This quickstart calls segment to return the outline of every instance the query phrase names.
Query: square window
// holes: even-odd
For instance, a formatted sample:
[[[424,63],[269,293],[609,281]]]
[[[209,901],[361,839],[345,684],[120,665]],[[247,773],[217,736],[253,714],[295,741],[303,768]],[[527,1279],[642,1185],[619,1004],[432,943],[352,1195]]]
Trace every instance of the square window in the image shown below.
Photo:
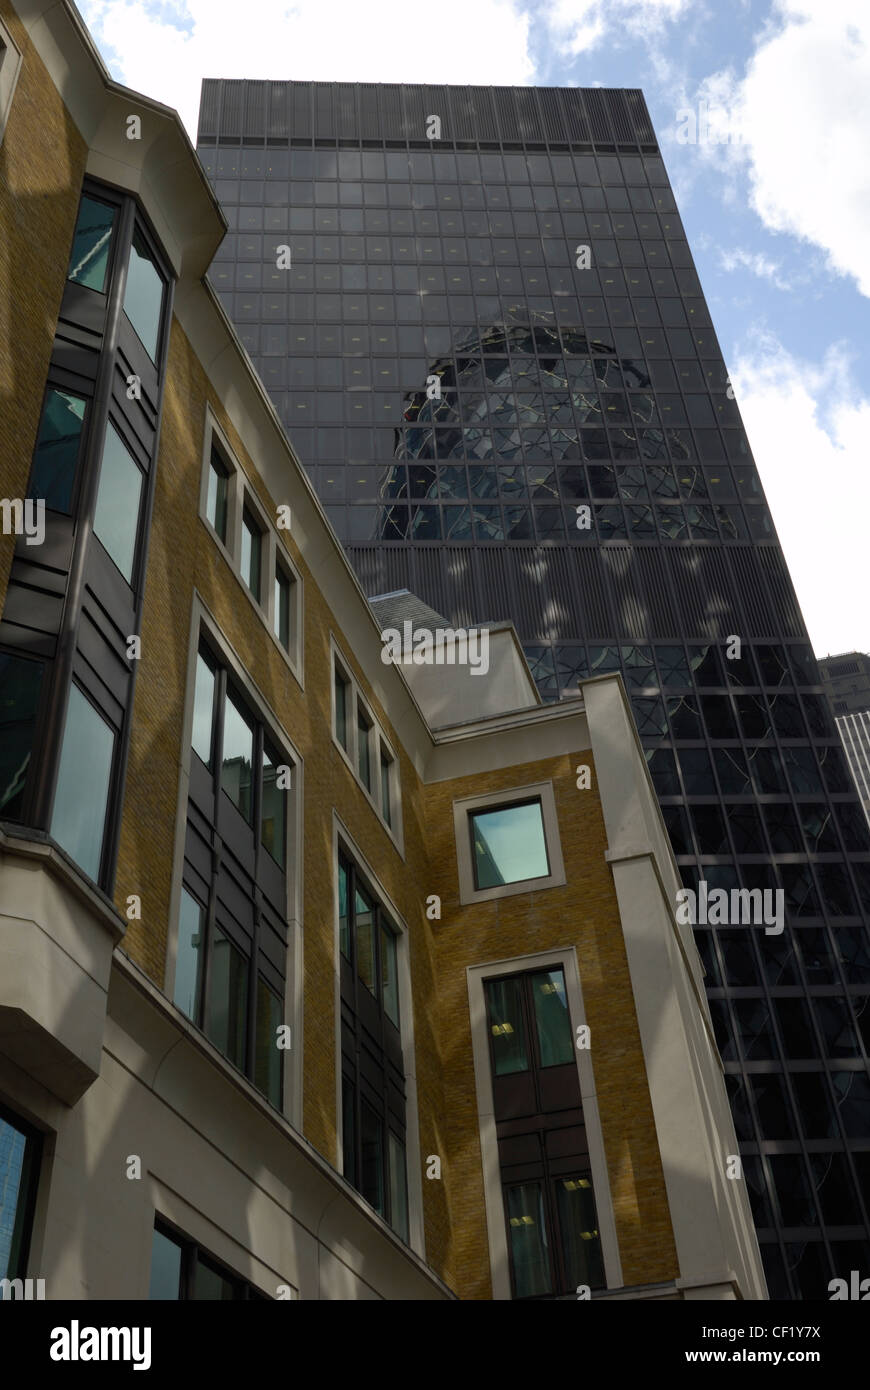
[[[479,890],[548,876],[549,868],[540,801],[531,801],[493,810],[471,813],[470,820],[473,854],[475,885]]]
[[[542,890],[565,882],[552,783],[541,784],[454,801],[454,830],[457,848],[461,902],[466,903],[509,895],[519,892]]]

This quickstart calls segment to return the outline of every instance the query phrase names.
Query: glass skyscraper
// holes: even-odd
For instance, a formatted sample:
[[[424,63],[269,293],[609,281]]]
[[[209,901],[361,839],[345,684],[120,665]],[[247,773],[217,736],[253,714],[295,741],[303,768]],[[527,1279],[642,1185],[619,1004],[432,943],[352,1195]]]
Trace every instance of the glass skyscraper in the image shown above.
[[[631,90],[431,87],[215,81],[203,85],[198,148],[231,227],[210,273],[369,596],[407,587],[456,625],[513,618],[544,699],[557,699],[590,674],[621,669],[684,882],[691,887],[782,890],[786,928],[699,925],[696,932],[772,1297],[826,1298],[828,1280],[870,1268],[870,836],[831,715],[642,94]]]

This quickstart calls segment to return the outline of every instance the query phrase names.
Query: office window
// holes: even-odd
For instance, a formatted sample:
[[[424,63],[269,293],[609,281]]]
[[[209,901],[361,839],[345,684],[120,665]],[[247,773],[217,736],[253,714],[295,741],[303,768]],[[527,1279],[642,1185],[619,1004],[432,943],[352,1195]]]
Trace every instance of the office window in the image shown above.
[[[216,676],[215,671],[208,657],[201,650],[197,655],[195,682],[192,740],[192,747],[207,767],[212,767],[212,757],[214,726],[214,713],[216,689]]]
[[[51,835],[85,873],[95,880],[99,879],[115,740],[114,732],[74,682],[70,690],[50,828]]]
[[[514,975],[503,975],[484,981],[498,1149],[514,1298],[522,1299],[572,1293],[580,1283],[602,1288],[605,1281],[574,1046],[574,1034],[568,1006],[564,971],[558,967]]]
[[[152,361],[157,360],[164,291],[164,282],[140,227],[135,227],[133,234],[123,305],[125,313]]]
[[[286,809],[285,790],[279,783],[279,772],[280,760],[272,748],[264,742],[262,757],[261,843],[279,866],[284,867],[286,850]]]
[[[389,916],[350,858],[339,855],[337,889],[339,919],[343,1143],[344,1176],[404,1240],[408,1240],[407,1177],[405,1151],[406,1103],[404,1069],[399,1023],[398,938]]]
[[[206,515],[216,533],[223,542],[227,540],[228,495],[231,472],[221,457],[216,448],[212,447],[209,464],[206,504]]]
[[[371,792],[372,788],[371,743],[372,722],[367,716],[359,700],[357,700],[357,751],[359,776],[366,789]]]
[[[391,826],[391,783],[393,760],[387,752],[382,742],[380,748],[381,805],[381,813],[387,826]]]
[[[131,584],[134,569],[143,475],[111,421],[109,421],[104,442],[97,499],[93,525],[94,535],[99,539],[127,582]]]
[[[291,649],[291,638],[293,623],[294,581],[279,562],[276,565],[274,584],[274,598],[273,629],[282,647],[289,653]]]
[[[461,902],[468,903],[532,890],[539,891],[566,883],[552,783],[541,784],[457,800],[453,808]]]
[[[549,869],[541,805],[539,800],[509,805],[503,808],[470,813],[470,820],[473,854],[475,886],[480,889],[545,877],[549,874]]]
[[[28,492],[29,497],[44,500],[47,509],[69,514],[72,509],[72,497],[82,438],[86,403],[84,398],[51,386],[47,391],[38,433]]]
[[[39,696],[44,668],[43,663],[0,652],[0,819],[15,820],[21,818],[27,777],[35,733]]]
[[[21,56],[2,20],[0,20],[0,141],[1,143],[11,106],[21,62]]]
[[[158,1220],[153,1231],[149,1301],[231,1301],[268,1300],[268,1296],[218,1262],[193,1242],[177,1234]]]
[[[173,1001],[188,1017],[195,1018],[199,1015],[200,994],[202,982],[202,948],[204,940],[204,921],[205,909],[186,888],[182,888],[181,899],[175,981]]]
[[[279,1109],[283,1093],[283,1051],[279,1045],[279,1030],[283,1023],[288,926],[287,917],[288,836],[291,812],[286,801],[293,789],[292,764],[212,651],[204,645],[198,652],[195,685],[188,816],[173,998],[175,1003],[255,1085]]]
[[[254,730],[230,693],[226,694],[224,710],[223,749],[221,787],[249,823],[252,815],[252,773],[254,754]]]
[[[255,599],[259,602],[260,598],[262,542],[262,532],[247,505],[243,510],[241,540],[241,569],[242,577]]]
[[[335,726],[336,738],[346,752],[349,752],[349,737],[348,724],[350,683],[336,664],[334,668]]]
[[[38,1177],[41,1142],[38,1134],[12,1114],[0,1108],[0,1279],[25,1278]],[[4,1291],[0,1287],[0,1299],[4,1298]]]
[[[101,292],[105,291],[112,236],[118,209],[88,195],[83,195],[80,203],[68,272],[68,279],[87,288]]]

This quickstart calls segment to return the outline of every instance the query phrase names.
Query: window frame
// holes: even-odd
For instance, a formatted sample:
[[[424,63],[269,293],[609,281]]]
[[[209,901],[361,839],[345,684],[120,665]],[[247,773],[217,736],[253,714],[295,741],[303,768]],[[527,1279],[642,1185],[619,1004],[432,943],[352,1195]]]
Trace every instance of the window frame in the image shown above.
[[[404,1245],[422,1256],[424,1248],[423,1203],[415,1054],[413,1001],[411,987],[407,925],[338,815],[333,812],[333,871],[335,990],[335,1020],[338,1060],[335,1071],[337,1136],[336,1166],[363,1203]],[[380,961],[380,929],[382,916],[390,925],[395,942],[396,983],[399,1023],[392,1020],[381,997],[378,1009],[398,1034],[401,1049],[405,1095],[404,1135],[398,1135],[390,1124],[386,1103],[381,1121],[382,1141],[382,1168],[385,1210],[389,1210],[390,1197],[389,1136],[392,1132],[404,1147],[407,1238],[371,1206],[345,1168],[345,1078],[348,1069],[342,1050],[342,960],[357,978],[357,962],[352,940],[350,958],[341,952],[340,935],[339,867],[342,860],[351,865],[353,876],[348,885],[349,894],[360,887],[375,905],[374,920],[378,939],[375,957],[376,972]],[[355,1129],[358,1152],[361,1103],[358,1067],[353,1077]],[[361,978],[357,988],[368,991]]]
[[[190,624],[181,776],[179,780],[169,938],[163,992],[175,1004],[181,925],[182,890],[186,891],[203,913],[204,946],[197,967],[200,978],[195,1020],[179,1005],[174,1005],[188,1022],[202,1032],[236,1076],[241,1075],[261,1101],[274,1110],[276,1104],[256,1084],[256,1017],[258,981],[262,980],[282,1001],[281,1022],[290,1027],[291,1046],[284,1051],[279,1112],[297,1127],[301,1122],[301,1060],[300,1032],[303,960],[301,939],[303,831],[303,759],[296,747],[231,647],[195,590]],[[239,1070],[204,1030],[208,990],[207,960],[218,897],[209,882],[208,892],[194,881],[187,866],[186,847],[194,775],[210,777],[217,807],[223,789],[220,783],[222,748],[217,737],[223,717],[221,700],[228,687],[255,725],[255,778],[262,778],[262,752],[268,747],[293,769],[285,812],[285,860],[279,865],[262,839],[262,799],[253,787],[254,814],[250,830],[257,854],[271,865],[270,874],[281,873],[285,884],[279,911],[286,931],[286,945],[282,959],[283,977],[280,993],[268,974],[261,973],[260,936],[251,934],[251,946],[243,948],[230,937],[237,950],[241,949],[248,967],[246,1067]],[[192,743],[198,657],[202,650],[216,677],[212,710],[211,769],[204,764]],[[217,822],[209,821],[210,832],[217,833]],[[202,820],[202,808],[194,812]],[[243,819],[228,800],[236,816]]]
[[[304,596],[303,579],[286,543],[279,540],[279,532],[254,489],[245,470],[239,462],[215,416],[212,406],[208,402],[206,409],[199,500],[199,518],[241,586],[245,594],[300,687],[304,690],[304,647],[303,636]],[[227,473],[226,537],[222,538],[208,517],[208,493],[213,451]],[[260,532],[260,543],[259,598],[250,588],[241,566],[243,517],[246,510]],[[289,647],[284,645],[275,629],[275,599],[276,575],[279,569],[290,582]]]
[[[239,574],[256,608],[263,609],[263,575],[265,562],[269,554],[268,533],[264,529],[259,513],[259,509],[253,501],[252,494],[247,488],[243,487],[242,510],[240,532]],[[246,533],[251,536],[251,569],[256,570],[255,577],[256,587],[252,586],[250,573],[246,573],[242,562]]]
[[[331,658],[330,729],[332,741],[381,825],[404,859],[404,850],[400,764],[395,749],[382,724],[373,712],[371,704],[364,695],[349,663],[331,633]],[[345,685],[347,694],[346,701],[348,746],[342,744],[337,732],[336,681],[338,677]],[[362,717],[366,724],[369,754],[370,786],[366,785],[360,771],[359,721]],[[383,810],[381,759],[385,753],[389,766],[390,818],[385,817]]]
[[[520,893],[537,892],[564,885],[567,881],[561,847],[553,783],[548,781],[519,787],[513,787],[479,796],[461,798],[453,802],[454,836],[456,844],[460,899],[462,905],[507,897]],[[472,849],[472,817],[474,813],[505,809],[535,801],[540,803],[545,846],[550,871],[547,875],[481,889],[476,886],[475,866]]]
[[[0,146],[2,144],[23,60],[21,52],[12,38],[7,27],[0,18]]]
[[[194,1239],[186,1235],[159,1213],[155,1211],[152,1229],[152,1257],[149,1266],[149,1293],[145,1301],[150,1301],[150,1276],[153,1265],[153,1239],[155,1234],[159,1234],[179,1248],[181,1253],[178,1300],[154,1300],[155,1302],[174,1301],[184,1302],[215,1301],[211,1300],[197,1300],[192,1296],[195,1285],[195,1272],[199,1260],[238,1290],[238,1296],[230,1301],[275,1301],[244,1276],[238,1274]]]
[[[44,656],[4,644],[0,644],[0,656],[33,663],[41,668],[40,685],[34,716],[32,745],[23,789],[20,813],[14,817],[8,815],[4,807],[0,807],[0,821],[6,820],[16,825],[29,825],[38,791],[39,774],[37,761],[34,757],[34,751],[42,747],[50,708],[51,662]]]
[[[0,1103],[0,1122],[4,1122],[21,1134],[25,1142],[22,1166],[22,1181],[17,1198],[10,1250],[10,1256],[14,1256],[14,1261],[0,1277],[25,1279],[27,1275],[45,1148],[43,1133],[8,1107]]]
[[[586,1018],[576,947],[565,947],[466,967],[472,1055],[474,1067],[478,1126],[480,1140],[493,1300],[513,1300],[512,1275],[506,1223],[506,1189],[501,1180],[485,981],[558,969],[563,971],[572,1027]],[[607,1291],[624,1287],[614,1211],[595,1081],[593,1053],[588,1049],[573,1049],[578,1073],[603,1264]],[[558,1299],[558,1293],[543,1297]]]
[[[81,496],[85,480],[83,461],[88,457],[90,427],[93,410],[93,396],[82,389],[86,384],[81,378],[55,368],[50,372],[45,386],[36,437],[31,456],[26,495],[35,499],[39,496],[34,490],[34,472],[38,455],[39,439],[50,393],[54,392],[73,397],[83,401],[84,407],[81,430],[79,434],[77,453],[71,481],[69,508],[63,512],[49,506],[46,498],[45,511],[74,519],[78,515]],[[67,377],[76,384],[68,384]]]

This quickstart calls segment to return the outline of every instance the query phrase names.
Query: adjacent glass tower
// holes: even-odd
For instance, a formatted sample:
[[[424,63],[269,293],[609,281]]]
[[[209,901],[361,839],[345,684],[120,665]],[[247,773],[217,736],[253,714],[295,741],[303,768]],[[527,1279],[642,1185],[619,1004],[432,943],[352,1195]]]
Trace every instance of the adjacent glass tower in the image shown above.
[[[208,81],[203,86],[198,148],[231,228],[210,273],[369,595],[408,587],[456,625],[512,617],[545,700],[559,698],[589,674],[621,669],[686,885],[782,889],[786,929],[777,936],[758,926],[699,926],[696,931],[772,1296],[828,1299],[828,1280],[870,1267],[870,833],[850,777],[641,92]]]

